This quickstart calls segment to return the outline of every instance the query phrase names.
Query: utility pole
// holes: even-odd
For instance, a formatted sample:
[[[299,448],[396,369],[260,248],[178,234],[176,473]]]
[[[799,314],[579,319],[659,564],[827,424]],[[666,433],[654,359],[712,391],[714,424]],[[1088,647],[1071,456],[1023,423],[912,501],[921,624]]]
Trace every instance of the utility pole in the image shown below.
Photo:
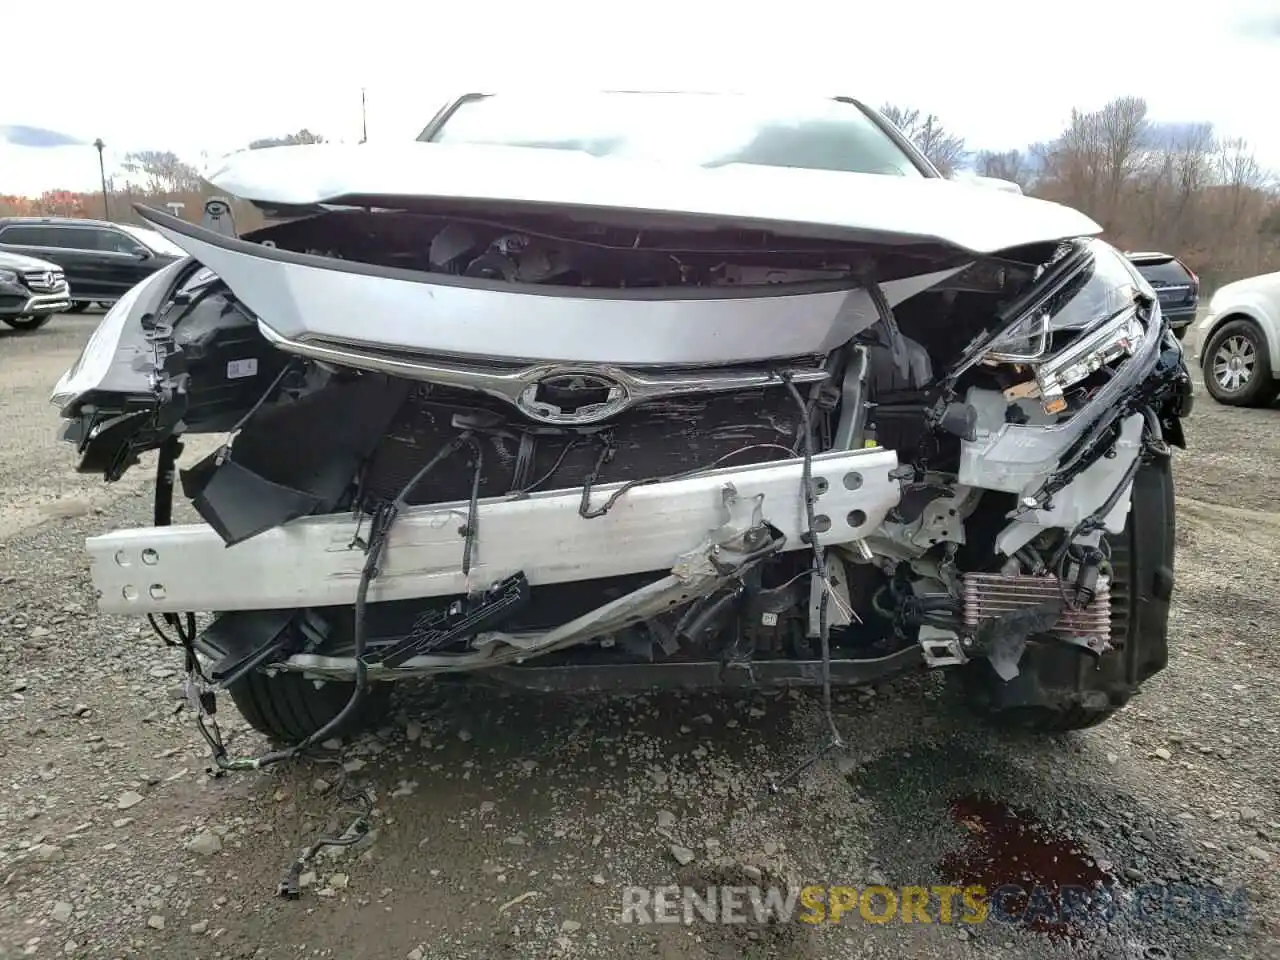
[[[104,143],[101,138],[98,138],[92,143],[98,152],[102,195],[104,208],[104,220],[110,220],[107,186],[105,176],[105,169],[103,157]]]
[[[362,86],[361,93],[362,136],[360,143],[367,143],[367,123],[366,100],[366,90]]]

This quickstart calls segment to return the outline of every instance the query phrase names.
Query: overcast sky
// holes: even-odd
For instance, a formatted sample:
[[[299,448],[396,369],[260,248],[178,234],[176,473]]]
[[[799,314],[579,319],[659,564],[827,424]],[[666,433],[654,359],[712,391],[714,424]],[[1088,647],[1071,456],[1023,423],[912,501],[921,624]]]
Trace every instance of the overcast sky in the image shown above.
[[[1117,95],[1145,96],[1154,120],[1213,122],[1221,133],[1248,138],[1266,165],[1280,169],[1280,133],[1275,99],[1280,88],[1280,0],[1215,0],[1211,3],[1098,0],[1039,3],[987,0],[980,4],[927,0],[880,4],[844,0],[720,3],[703,0],[620,2],[489,0],[482,4],[409,4],[401,0],[360,0],[354,4],[227,0],[214,5],[138,0],[125,5],[79,0],[48,0],[39,7],[38,23],[57,25],[58,53],[42,43],[5,44],[5,93],[0,98],[0,125],[41,126],[87,143],[100,136],[106,143],[109,168],[129,149],[170,149],[194,161],[304,127],[336,140],[360,138],[360,87],[368,87],[369,139],[411,138],[451,92],[550,84],[614,87],[745,89],[771,85],[855,96],[877,105],[887,100],[935,112],[975,149],[1006,149],[1049,138],[1061,130],[1073,106],[1093,110]],[[16,146],[0,131],[0,193],[31,193],[54,187],[88,189],[97,186],[96,152],[89,145],[44,149]]]

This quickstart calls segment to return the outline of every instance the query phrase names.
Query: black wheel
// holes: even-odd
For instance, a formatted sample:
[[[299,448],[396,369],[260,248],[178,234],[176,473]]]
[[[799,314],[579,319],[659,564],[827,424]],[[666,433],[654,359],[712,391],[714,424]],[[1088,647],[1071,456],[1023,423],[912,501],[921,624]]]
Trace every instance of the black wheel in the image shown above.
[[[1021,662],[1019,676],[1006,683],[999,678],[985,659],[951,670],[966,700],[995,727],[1050,734],[1087,728],[1102,723],[1129,700],[1143,682],[1166,666],[1168,657],[1167,624],[1173,584],[1175,517],[1171,462],[1167,457],[1142,465],[1135,478],[1129,515],[1124,532],[1107,538],[1111,547],[1111,650],[1099,658],[1071,646],[1053,641],[1030,641]]]
[[[1249,319],[1240,318],[1227,321],[1216,330],[1202,353],[1201,363],[1206,390],[1220,403],[1239,406],[1262,406],[1270,403],[1280,392],[1280,383],[1273,379],[1268,345],[1261,329]]]
[[[38,330],[55,317],[51,313],[43,316],[10,316],[0,317],[7,324],[15,330]]]
[[[278,742],[288,744],[299,743],[326,725],[344,709],[354,689],[354,682],[327,681],[318,686],[315,681],[296,673],[278,673],[274,675],[254,672],[232,685],[228,692],[249,725]],[[372,684],[356,712],[332,732],[333,736],[351,734],[377,724],[386,716],[390,706],[390,690],[388,684]]]
[[[87,301],[76,301],[71,303],[65,312],[69,314],[76,314],[84,312],[91,304]]]

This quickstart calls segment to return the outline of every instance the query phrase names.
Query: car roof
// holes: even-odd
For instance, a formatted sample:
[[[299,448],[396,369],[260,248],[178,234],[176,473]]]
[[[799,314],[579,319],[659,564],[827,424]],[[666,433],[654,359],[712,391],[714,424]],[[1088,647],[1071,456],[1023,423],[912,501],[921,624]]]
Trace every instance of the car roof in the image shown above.
[[[0,223],[13,224],[19,223],[34,224],[76,225],[106,227],[116,227],[120,225],[111,222],[86,218],[63,217],[19,216],[0,217]]]
[[[661,86],[593,87],[574,84],[524,84],[504,90],[494,88],[472,89],[452,89],[445,102],[471,97],[490,97],[507,91],[541,97],[562,94],[610,95],[615,94],[725,96],[764,96],[776,98],[859,100],[850,94],[829,89],[804,86],[798,87],[778,87],[770,84],[740,87],[677,87]]]
[[[794,90],[765,87],[738,89],[669,88],[663,87],[600,88],[552,85],[522,85],[515,91],[521,95],[548,98],[564,92],[592,95],[664,95],[740,97],[764,96],[777,97],[797,97],[849,102],[865,109],[871,109],[866,102],[847,95],[805,88]],[[466,101],[491,98],[500,92],[493,89],[476,90],[454,90],[452,94],[444,99],[427,127],[432,127],[443,116]]]

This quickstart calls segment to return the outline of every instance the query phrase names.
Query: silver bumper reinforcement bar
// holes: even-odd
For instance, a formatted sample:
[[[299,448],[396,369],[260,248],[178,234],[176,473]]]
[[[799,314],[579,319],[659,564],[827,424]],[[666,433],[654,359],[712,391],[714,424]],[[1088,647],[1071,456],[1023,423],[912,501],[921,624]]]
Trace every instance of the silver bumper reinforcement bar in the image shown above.
[[[731,520],[730,502],[755,502],[762,518],[785,536],[784,551],[807,549],[801,458],[748,466],[723,468],[690,478],[633,487],[603,516],[585,520],[579,515],[580,489],[536,493],[521,499],[491,499],[480,501],[473,567],[469,580],[462,574],[466,502],[414,507],[403,512],[391,531],[382,568],[369,591],[369,602],[455,595],[489,585],[522,570],[532,585],[571,582],[670,569],[677,559],[699,548]],[[101,612],[138,614],[316,607],[353,604],[365,556],[355,542],[359,525],[349,514],[299,519],[228,548],[212,528],[204,524],[129,529],[87,539],[86,545]],[[859,540],[876,530],[900,498],[899,483],[890,476],[898,464],[895,452],[876,448],[816,455],[811,462],[819,544],[830,546]],[[622,485],[610,483],[593,490],[592,503],[600,503]]]

